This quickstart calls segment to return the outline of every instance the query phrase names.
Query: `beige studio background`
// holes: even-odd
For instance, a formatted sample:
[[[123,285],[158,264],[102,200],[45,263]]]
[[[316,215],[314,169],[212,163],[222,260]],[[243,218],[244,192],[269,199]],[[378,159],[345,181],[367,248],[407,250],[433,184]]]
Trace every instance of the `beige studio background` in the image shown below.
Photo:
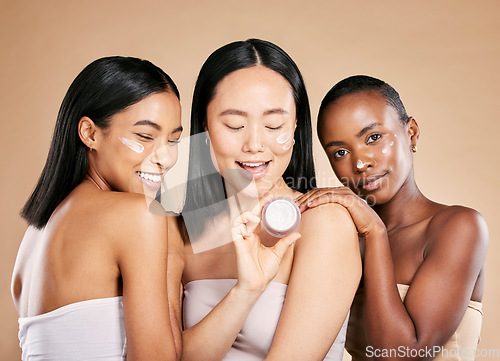
[[[500,2],[496,1],[368,1],[199,1],[70,1],[60,0],[32,1],[0,0],[0,166],[1,171],[0,246],[0,360],[15,360],[20,358],[17,336],[17,317],[10,298],[10,278],[17,250],[27,224],[17,214],[34,186],[44,164],[58,108],[70,83],[82,68],[96,58],[111,55],[129,55],[148,59],[166,70],[175,80],[181,92],[185,135],[189,134],[188,129],[191,96],[197,73],[206,57],[219,46],[235,40],[257,37],[275,42],[288,52],[301,69],[307,85],[314,119],[323,95],[338,80],[353,74],[369,74],[386,80],[399,91],[409,113],[418,119],[421,129],[421,140],[415,157],[417,182],[425,194],[436,201],[473,207],[485,215],[490,231],[481,349],[499,349],[500,295],[497,276],[500,270],[499,224],[497,207],[500,182],[499,170],[500,116],[498,97],[500,93]],[[315,138],[314,148],[320,185],[335,184],[335,178]]]

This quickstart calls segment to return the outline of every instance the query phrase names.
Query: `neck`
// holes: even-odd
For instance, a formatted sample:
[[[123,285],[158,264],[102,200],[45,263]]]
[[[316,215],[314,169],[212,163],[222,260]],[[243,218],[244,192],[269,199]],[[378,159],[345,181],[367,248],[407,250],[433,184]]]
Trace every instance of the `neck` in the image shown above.
[[[91,156],[88,151],[88,153],[89,165],[87,173],[84,178],[94,184],[98,189],[103,190],[112,190],[111,186],[101,177],[99,175],[95,168],[94,169],[93,163],[91,160]]]
[[[399,190],[394,197],[384,204],[376,205],[373,208],[380,217],[386,226],[389,233],[392,230],[410,225],[415,223],[422,219],[427,207],[431,202],[420,191],[414,180],[413,173]]]
[[[275,185],[265,193],[259,194],[255,183],[251,183],[244,191],[238,191],[226,183],[226,187],[229,207],[231,215],[237,215],[247,211],[251,211],[257,204],[259,200],[269,195],[276,197],[286,197],[293,198],[295,191],[289,188],[281,177]]]

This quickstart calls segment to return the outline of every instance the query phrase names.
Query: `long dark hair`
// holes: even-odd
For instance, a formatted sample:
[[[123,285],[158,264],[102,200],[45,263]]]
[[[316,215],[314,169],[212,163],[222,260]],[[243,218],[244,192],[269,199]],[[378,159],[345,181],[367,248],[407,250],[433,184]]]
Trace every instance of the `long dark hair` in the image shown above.
[[[217,85],[227,75],[237,70],[259,65],[266,67],[280,74],[288,81],[292,90],[296,108],[297,126],[294,137],[295,143],[290,162],[282,177],[292,189],[302,192],[306,192],[316,187],[312,147],[312,133],[310,107],[305,85],[301,73],[296,65],[286,52],[276,45],[267,41],[256,39],[250,39],[245,41],[239,41],[228,44],[218,49],[210,55],[201,68],[194,90],[191,114],[191,136],[189,160],[188,179],[185,204],[183,212],[195,211],[200,215],[194,217],[193,223],[200,232],[193,232],[198,234],[203,230],[206,220],[212,218],[224,210],[224,205],[220,202],[226,198],[226,194],[220,174],[215,170],[210,156],[209,147],[202,136],[192,137],[205,131],[207,119],[207,107],[214,96]],[[203,214],[205,209],[211,214]],[[206,209],[211,205],[210,212]]]
[[[136,58],[113,56],[96,60],[83,69],[70,86],[62,102],[58,115],[49,151],[45,165],[35,189],[25,204],[20,214],[31,225],[40,228],[45,226],[54,210],[83,179],[88,169],[87,149],[79,137],[78,132],[78,124],[80,119],[85,116],[89,117],[100,129],[106,129],[110,124],[110,118],[115,114],[138,102],[151,94],[172,91],[179,99],[179,92],[173,81],[163,70],[146,60]]]

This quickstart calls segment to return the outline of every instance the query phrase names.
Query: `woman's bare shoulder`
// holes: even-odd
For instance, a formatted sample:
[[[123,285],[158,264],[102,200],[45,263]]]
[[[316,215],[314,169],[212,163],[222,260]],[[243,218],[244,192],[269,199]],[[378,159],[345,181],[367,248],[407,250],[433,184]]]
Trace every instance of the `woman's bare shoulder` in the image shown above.
[[[297,249],[301,248],[303,244],[310,244],[315,247],[321,246],[321,248],[329,249],[332,248],[336,249],[341,245],[342,248],[349,244],[358,247],[356,228],[349,213],[343,206],[332,203],[328,203],[306,210],[302,215],[301,224],[299,230],[302,236],[297,242]]]
[[[146,239],[150,242],[165,242],[167,238],[167,233],[168,221],[166,215],[157,210],[161,209],[161,205],[153,199],[140,194],[122,192],[100,191],[95,195],[93,195],[92,204],[86,204],[86,212],[92,212],[91,218],[95,227],[103,237],[109,238],[121,247],[126,244],[142,242]]]
[[[355,229],[352,219],[348,211],[341,205],[334,203],[326,203],[313,208],[308,209],[302,213],[301,226],[304,226],[308,228],[313,227],[327,228],[334,227],[346,227],[351,229]]]
[[[458,241],[462,246],[468,244],[469,246],[482,248],[487,247],[488,239],[488,230],[486,222],[483,216],[474,209],[462,206],[454,205],[441,207],[439,211],[434,215],[429,223],[427,230],[427,235],[429,239],[434,245],[445,242],[453,243],[453,247],[456,247]]]

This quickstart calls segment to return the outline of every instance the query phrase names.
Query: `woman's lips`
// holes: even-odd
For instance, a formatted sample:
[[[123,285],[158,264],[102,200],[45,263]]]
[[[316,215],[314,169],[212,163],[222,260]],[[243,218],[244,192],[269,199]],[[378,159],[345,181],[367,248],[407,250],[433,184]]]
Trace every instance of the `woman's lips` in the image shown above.
[[[258,180],[265,176],[267,172],[269,167],[270,161],[264,162],[242,162],[236,161],[236,163],[240,168],[244,170],[244,172],[242,172],[243,176],[249,179]]]
[[[366,191],[373,191],[379,188],[380,188],[383,178],[386,174],[383,175],[371,178],[367,178],[369,179],[365,180],[365,184],[361,187]]]
[[[136,172],[136,174],[139,179],[144,185],[147,189],[152,191],[157,192],[161,185],[161,179],[162,175],[160,174],[141,172]]]

